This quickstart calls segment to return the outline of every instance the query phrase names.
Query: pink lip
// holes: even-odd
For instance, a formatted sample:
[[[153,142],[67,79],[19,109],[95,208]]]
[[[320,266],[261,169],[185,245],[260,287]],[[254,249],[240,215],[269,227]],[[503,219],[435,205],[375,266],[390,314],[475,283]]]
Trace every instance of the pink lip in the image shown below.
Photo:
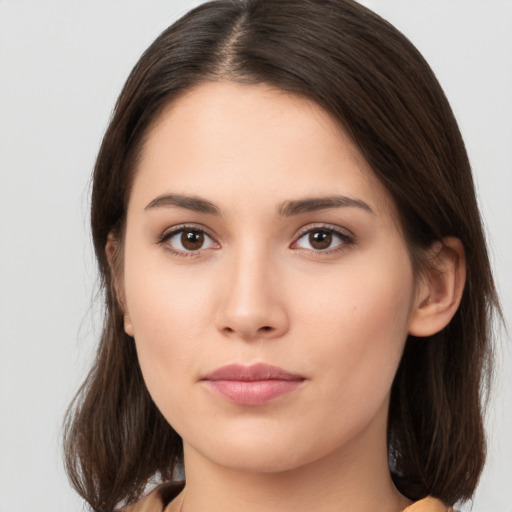
[[[289,373],[281,368],[262,363],[249,366],[235,364],[222,367],[206,375],[202,379],[213,392],[222,396],[237,404],[244,405],[262,405],[291,392],[301,385],[305,378],[299,375]]]

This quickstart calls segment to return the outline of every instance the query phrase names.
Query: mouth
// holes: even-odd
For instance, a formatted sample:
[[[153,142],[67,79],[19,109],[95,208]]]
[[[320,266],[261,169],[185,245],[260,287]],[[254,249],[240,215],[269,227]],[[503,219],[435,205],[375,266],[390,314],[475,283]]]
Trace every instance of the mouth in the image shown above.
[[[281,368],[263,363],[259,363],[249,366],[234,364],[221,367],[206,375],[201,379],[212,392],[236,404],[249,406],[262,405],[288,394],[297,389],[306,379],[302,376],[288,372]]]

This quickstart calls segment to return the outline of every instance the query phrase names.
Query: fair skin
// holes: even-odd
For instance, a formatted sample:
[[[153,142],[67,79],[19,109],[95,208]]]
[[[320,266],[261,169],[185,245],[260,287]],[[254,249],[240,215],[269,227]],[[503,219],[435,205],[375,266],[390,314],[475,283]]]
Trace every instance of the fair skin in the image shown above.
[[[149,132],[129,197],[122,267],[116,284],[125,315],[125,331],[135,339],[140,364],[149,392],[166,419],[183,438],[187,481],[184,512],[312,511],[398,512],[411,503],[394,488],[388,468],[386,430],[390,388],[409,332],[422,337],[438,331],[448,323],[457,308],[464,283],[463,250],[455,238],[434,245],[429,256],[438,270],[415,277],[392,200],[352,143],[328,113],[313,102],[261,85],[247,86],[224,82],[199,85],[168,106]],[[258,383],[214,381],[211,373],[232,363],[244,368],[262,362],[287,372],[291,380],[260,375]],[[117,241],[110,237],[106,252],[112,261]],[[168,510],[179,511],[182,497],[177,497]]]

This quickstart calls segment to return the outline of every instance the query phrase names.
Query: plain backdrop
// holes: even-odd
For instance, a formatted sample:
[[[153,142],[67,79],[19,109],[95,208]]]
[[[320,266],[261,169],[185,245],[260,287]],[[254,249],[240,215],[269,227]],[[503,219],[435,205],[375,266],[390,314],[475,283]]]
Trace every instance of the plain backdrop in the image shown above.
[[[130,69],[144,49],[169,24],[196,3],[188,0],[150,1],[0,0],[0,512],[74,512],[85,508],[70,488],[62,468],[60,442],[62,415],[90,364],[101,319],[98,301],[94,302],[96,276],[88,225],[89,179],[96,153],[116,97]],[[508,324],[512,317],[512,0],[370,0],[363,2],[394,23],[414,42],[433,67],[451,102],[467,144],[476,179],[480,204],[488,231],[496,277]],[[477,512],[512,512],[510,493],[512,478],[512,358],[509,338],[501,331],[497,353],[499,361],[495,390],[487,421],[490,436],[489,461],[471,509]]]

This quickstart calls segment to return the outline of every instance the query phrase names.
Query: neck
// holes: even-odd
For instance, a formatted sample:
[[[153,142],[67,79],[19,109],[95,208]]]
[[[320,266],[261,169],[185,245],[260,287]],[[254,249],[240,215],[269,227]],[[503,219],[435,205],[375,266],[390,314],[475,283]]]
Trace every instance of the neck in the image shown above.
[[[302,466],[280,471],[260,471],[221,466],[203,457],[190,446],[185,445],[185,462],[187,481],[182,512],[210,512],[220,510],[224,512],[261,512],[271,510],[278,512],[339,512],[343,511],[358,512],[400,512],[411,503],[393,486],[388,466],[386,439],[372,439],[372,433],[368,433],[355,440],[351,450],[336,451]],[[179,511],[183,497],[178,497],[173,505],[172,512]]]

